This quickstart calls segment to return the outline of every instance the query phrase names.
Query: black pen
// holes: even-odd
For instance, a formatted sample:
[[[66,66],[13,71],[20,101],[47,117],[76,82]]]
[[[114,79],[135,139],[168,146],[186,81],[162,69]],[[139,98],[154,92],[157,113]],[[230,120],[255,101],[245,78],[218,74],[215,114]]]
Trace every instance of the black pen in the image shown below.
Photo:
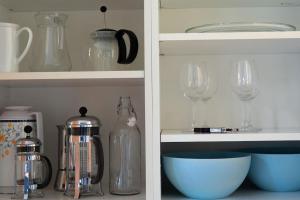
[[[231,128],[219,127],[215,128],[217,127],[214,128],[210,127],[206,127],[204,128],[194,128],[194,132],[197,134],[198,133],[232,133],[237,132],[240,130],[237,128]]]

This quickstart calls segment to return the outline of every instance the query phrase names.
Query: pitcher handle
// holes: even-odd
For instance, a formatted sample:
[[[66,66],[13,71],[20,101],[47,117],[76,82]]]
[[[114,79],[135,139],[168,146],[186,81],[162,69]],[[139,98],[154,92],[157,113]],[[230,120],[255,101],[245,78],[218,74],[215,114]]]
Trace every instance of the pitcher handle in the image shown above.
[[[21,62],[28,52],[30,47],[32,43],[33,38],[33,34],[30,28],[26,27],[24,27],[20,29],[17,32],[17,36],[18,38],[23,31],[27,31],[29,36],[28,39],[27,45],[26,46],[24,50],[21,55],[17,58],[17,63],[19,64]]]
[[[132,31],[124,29],[118,30],[115,36],[118,42],[119,50],[118,64],[128,64],[132,63],[135,59],[138,53],[139,44],[138,41],[137,36]],[[128,36],[130,44],[128,56],[127,55],[127,49],[125,41],[123,37],[126,34]]]
[[[100,182],[103,176],[104,170],[104,159],[102,143],[101,144],[100,138],[96,137],[93,137],[93,141],[95,146],[96,154],[96,160],[98,167],[96,176],[92,178],[91,182],[92,184],[96,184]]]
[[[43,145],[44,143],[44,137],[43,122],[43,117],[41,112],[32,112],[31,114],[35,116],[37,127],[37,137],[42,143]],[[45,152],[44,151],[44,147],[42,145],[41,147],[41,153]]]
[[[38,184],[37,188],[40,189],[44,188],[48,186],[51,180],[52,176],[52,168],[50,160],[45,156],[42,156],[41,154],[41,162],[44,163],[42,164],[46,166],[47,170],[46,176],[42,183]]]

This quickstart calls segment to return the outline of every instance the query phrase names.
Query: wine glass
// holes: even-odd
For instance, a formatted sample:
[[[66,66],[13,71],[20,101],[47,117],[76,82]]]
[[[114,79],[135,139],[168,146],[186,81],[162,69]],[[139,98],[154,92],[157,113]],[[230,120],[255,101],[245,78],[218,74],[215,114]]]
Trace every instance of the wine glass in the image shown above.
[[[204,86],[204,90],[201,95],[201,99],[204,105],[203,118],[204,121],[203,122],[202,127],[209,127],[207,123],[207,117],[206,117],[208,112],[207,111],[207,102],[213,97],[216,92],[218,87],[218,83],[217,79],[214,75],[214,74],[207,71]]]
[[[206,76],[205,64],[203,63],[199,64],[189,63],[184,66],[181,72],[180,82],[182,91],[183,91],[185,97],[191,101],[192,103],[192,128],[196,128],[196,118],[195,120],[196,114],[196,104],[201,98],[205,88]]]
[[[245,132],[256,132],[260,130],[252,125],[251,119],[250,104],[253,99],[257,96],[259,92],[258,85],[258,75],[253,61],[245,59],[238,61],[234,63],[231,82],[232,84],[232,88],[234,92],[239,98],[243,104],[243,119],[240,131]]]

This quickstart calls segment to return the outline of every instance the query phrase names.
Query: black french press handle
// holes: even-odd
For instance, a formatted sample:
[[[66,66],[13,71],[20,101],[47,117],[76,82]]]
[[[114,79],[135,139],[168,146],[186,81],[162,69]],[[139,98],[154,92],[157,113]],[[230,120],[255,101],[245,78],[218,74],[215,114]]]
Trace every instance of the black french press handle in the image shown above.
[[[116,38],[118,42],[119,52],[118,63],[121,64],[128,64],[132,63],[135,59],[137,55],[138,51],[138,41],[137,37],[132,31],[124,29],[120,29],[116,34]],[[127,49],[125,41],[123,37],[126,33],[127,34],[129,38],[130,43],[130,47],[128,57],[127,56]]]
[[[41,160],[44,165],[45,163],[45,165],[47,169],[47,174],[43,182],[39,184],[37,184],[37,188],[40,189],[42,189],[48,186],[51,180],[52,176],[52,166],[50,161],[46,156],[42,156],[41,154]]]
[[[96,162],[98,166],[97,172],[96,176],[92,178],[91,182],[92,184],[96,184],[100,182],[103,176],[104,172],[104,159],[103,148],[100,139],[97,137],[93,137],[93,141],[95,146],[96,154]]]

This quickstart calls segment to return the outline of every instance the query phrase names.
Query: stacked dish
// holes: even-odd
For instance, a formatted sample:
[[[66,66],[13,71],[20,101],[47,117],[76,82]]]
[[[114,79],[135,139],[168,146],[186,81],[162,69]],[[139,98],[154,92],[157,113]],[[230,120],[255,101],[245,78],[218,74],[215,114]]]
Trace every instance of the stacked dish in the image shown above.
[[[188,198],[201,199],[215,199],[224,198],[230,195],[237,190],[248,174],[250,180],[259,188],[265,190],[275,192],[290,192],[300,190],[300,149],[272,149],[254,149],[241,152],[191,152],[171,153],[163,155],[163,167],[167,177],[175,188]]]
[[[163,155],[163,164],[166,175],[172,184],[182,193],[189,198],[200,199],[212,199],[223,198],[230,195],[232,193],[239,187],[246,177],[249,170],[251,159],[250,154],[246,153],[228,152],[200,153],[201,152],[192,152],[188,153],[174,153]]]
[[[223,32],[268,32],[281,31],[279,32],[286,31],[296,31],[296,27],[292,25],[288,24],[279,23],[267,22],[234,22],[230,23],[225,23],[207,24],[193,27],[186,29],[185,33],[202,33]]]
[[[300,149],[258,149],[250,150],[252,153],[252,158],[251,165],[249,173],[249,177],[252,182],[258,187],[264,190],[276,192],[291,192],[300,190]]]

